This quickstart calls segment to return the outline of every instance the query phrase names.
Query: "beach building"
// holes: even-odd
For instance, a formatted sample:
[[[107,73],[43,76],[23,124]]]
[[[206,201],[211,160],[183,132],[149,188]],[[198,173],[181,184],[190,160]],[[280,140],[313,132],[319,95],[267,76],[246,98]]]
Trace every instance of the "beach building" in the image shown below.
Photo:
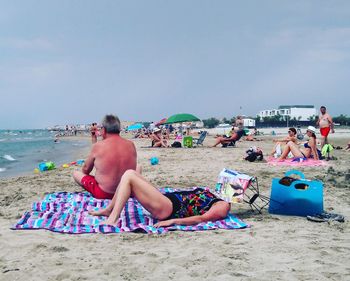
[[[300,121],[308,121],[310,117],[315,116],[317,113],[316,109],[314,105],[281,105],[276,109],[272,109],[264,110],[260,111],[258,115],[262,118],[265,117],[272,117],[278,115],[284,116],[288,116],[290,120],[294,118]]]
[[[254,128],[256,125],[256,121],[254,119],[250,118],[243,118],[243,126],[249,128]]]

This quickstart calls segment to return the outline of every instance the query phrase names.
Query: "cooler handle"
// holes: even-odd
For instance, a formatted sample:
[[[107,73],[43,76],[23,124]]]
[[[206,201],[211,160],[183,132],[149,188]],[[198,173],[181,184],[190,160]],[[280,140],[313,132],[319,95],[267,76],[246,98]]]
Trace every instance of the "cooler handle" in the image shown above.
[[[286,172],[285,175],[286,176],[290,176],[294,174],[300,176],[300,179],[305,179],[305,175],[300,171],[296,170],[290,170]]]

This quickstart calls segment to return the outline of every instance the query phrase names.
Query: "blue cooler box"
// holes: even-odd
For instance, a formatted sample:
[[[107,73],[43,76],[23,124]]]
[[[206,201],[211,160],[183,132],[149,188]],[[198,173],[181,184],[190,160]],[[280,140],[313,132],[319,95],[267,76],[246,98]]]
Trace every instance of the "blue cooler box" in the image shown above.
[[[306,180],[304,174],[301,172],[296,170],[292,170],[285,173],[285,177],[295,174],[300,176],[300,179],[298,179],[291,181],[290,185],[285,183],[289,181],[284,181],[278,178],[273,178],[272,183],[271,194],[270,198],[269,213],[273,214],[305,216],[323,213],[323,183],[319,181]]]

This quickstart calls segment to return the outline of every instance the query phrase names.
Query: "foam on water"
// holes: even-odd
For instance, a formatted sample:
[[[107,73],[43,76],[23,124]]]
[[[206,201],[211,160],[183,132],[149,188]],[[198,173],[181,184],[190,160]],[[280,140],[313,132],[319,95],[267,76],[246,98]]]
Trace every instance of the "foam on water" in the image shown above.
[[[0,172],[2,172],[6,171],[6,168],[0,168]]]
[[[2,157],[5,159],[11,161],[15,161],[17,160],[10,155],[6,154]]]

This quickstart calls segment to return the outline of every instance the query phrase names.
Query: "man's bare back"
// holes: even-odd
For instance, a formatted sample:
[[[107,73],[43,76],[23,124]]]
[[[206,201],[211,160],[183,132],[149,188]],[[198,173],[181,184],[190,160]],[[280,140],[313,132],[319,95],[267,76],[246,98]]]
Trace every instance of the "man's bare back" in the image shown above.
[[[83,166],[81,171],[74,171],[73,177],[76,182],[96,198],[105,199],[111,199],[117,188],[123,174],[128,170],[136,170],[137,166],[137,153],[134,145],[131,141],[124,139],[119,135],[120,131],[120,122],[118,117],[113,115],[106,115],[103,120],[102,124],[101,133],[103,140],[98,142],[93,145],[90,153]],[[95,167],[95,176],[91,175],[90,174]]]
[[[130,141],[122,138],[118,135],[114,135],[95,144],[93,148],[91,153],[91,157],[94,162],[95,172],[95,178],[98,183],[103,190],[108,193],[114,193],[120,181],[121,177],[127,169],[136,170],[136,160],[137,162],[136,150],[134,144]],[[89,161],[89,157],[87,161]]]

